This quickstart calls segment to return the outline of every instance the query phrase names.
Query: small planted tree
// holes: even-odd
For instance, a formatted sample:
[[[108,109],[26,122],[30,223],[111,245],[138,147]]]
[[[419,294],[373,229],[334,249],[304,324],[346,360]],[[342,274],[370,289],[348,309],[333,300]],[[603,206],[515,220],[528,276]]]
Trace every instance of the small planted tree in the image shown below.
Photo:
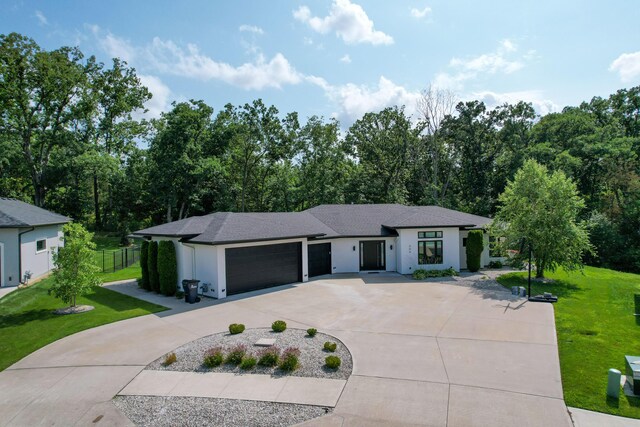
[[[546,167],[532,160],[528,160],[516,174],[514,180],[509,182],[499,199],[501,203],[492,226],[492,234],[497,236],[501,234],[505,237],[507,248],[517,251],[517,257],[527,260],[530,249],[536,271],[536,278],[543,278],[545,271],[554,271],[558,266],[568,270],[581,269],[583,255],[592,251],[586,224],[577,220],[579,214],[586,204],[577,191],[576,184],[561,171],[549,172]]]
[[[158,242],[154,241],[149,242],[148,259],[149,281],[151,290],[155,292],[160,292],[160,285],[158,271],[157,267],[158,265]]]
[[[481,265],[481,258],[482,252],[484,248],[483,231],[481,230],[471,230],[468,234],[466,248],[467,266],[468,270],[472,272],[476,272],[480,269]]]
[[[175,294],[178,279],[176,254],[174,242],[170,240],[166,240],[159,242],[158,247],[157,268],[160,286],[160,291],[167,296],[171,296]]]
[[[143,240],[140,250],[140,255],[141,277],[141,287],[146,290],[151,290],[149,277],[148,258],[149,245],[149,241]]]
[[[54,268],[53,273],[54,282],[48,292],[72,307],[76,307],[76,298],[87,293],[94,287],[99,286],[101,282],[98,276],[99,268],[95,263],[95,244],[92,240],[93,234],[88,232],[81,224],[69,223],[63,227],[64,238],[63,236],[64,246],[59,248],[53,255]]]

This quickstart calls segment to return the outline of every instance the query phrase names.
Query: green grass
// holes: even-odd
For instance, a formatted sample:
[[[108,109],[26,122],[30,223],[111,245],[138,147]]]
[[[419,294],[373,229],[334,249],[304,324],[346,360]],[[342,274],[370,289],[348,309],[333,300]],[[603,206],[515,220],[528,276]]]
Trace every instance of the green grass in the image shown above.
[[[113,266],[113,258],[112,251],[120,251],[120,237],[105,233],[94,233],[93,241],[96,243],[96,249],[95,262],[102,270],[103,262],[103,251],[105,251],[105,261],[107,269],[110,270],[109,266]],[[137,279],[141,277],[141,271],[139,261],[121,270],[104,272],[99,275],[102,281],[106,283],[107,282],[131,279]],[[119,257],[121,253],[117,252],[116,256]]]
[[[622,391],[619,399],[611,399],[606,396],[607,375],[608,369],[613,368],[625,372],[624,355],[640,355],[640,317],[633,314],[640,311],[640,276],[606,269],[586,267],[583,273],[578,272],[568,273],[562,270],[546,275],[555,282],[547,284],[535,283],[532,287],[533,296],[546,291],[558,295],[559,299],[554,308],[565,402],[569,406],[634,418],[640,418],[640,398],[628,398]],[[527,280],[524,272],[503,275],[497,280],[505,287],[526,286]]]
[[[95,306],[93,311],[72,315],[55,315],[52,310],[66,306],[62,301],[46,294],[53,278],[48,278],[27,288],[17,290],[0,299],[0,371],[4,369],[36,350],[54,341],[77,332],[108,323],[166,310],[165,307],[147,302],[103,288],[97,288],[89,295],[78,298],[77,303]]]

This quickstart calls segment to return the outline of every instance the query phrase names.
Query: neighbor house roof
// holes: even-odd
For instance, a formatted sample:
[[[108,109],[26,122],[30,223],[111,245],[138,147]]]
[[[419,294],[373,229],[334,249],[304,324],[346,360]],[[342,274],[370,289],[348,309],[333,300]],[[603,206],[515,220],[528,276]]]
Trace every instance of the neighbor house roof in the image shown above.
[[[7,198],[0,198],[0,228],[15,228],[62,224],[72,220],[66,217],[24,202],[19,200]]]
[[[351,204],[347,205],[321,205],[302,212],[270,213],[241,213],[219,212],[203,216],[193,217],[137,231],[135,235],[177,237],[186,242],[205,244],[224,244],[256,241],[279,240],[294,238],[311,238],[397,236],[396,229],[407,228],[451,227],[471,228],[480,227],[489,223],[492,219],[434,206],[417,206],[413,207],[396,204]]]

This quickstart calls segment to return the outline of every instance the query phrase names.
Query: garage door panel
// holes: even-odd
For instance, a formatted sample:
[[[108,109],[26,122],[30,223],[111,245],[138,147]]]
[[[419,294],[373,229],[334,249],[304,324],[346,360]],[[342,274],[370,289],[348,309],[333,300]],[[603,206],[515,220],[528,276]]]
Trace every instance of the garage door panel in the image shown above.
[[[279,285],[301,281],[301,243],[293,243],[257,246],[225,249],[227,286],[227,294],[229,295]]]

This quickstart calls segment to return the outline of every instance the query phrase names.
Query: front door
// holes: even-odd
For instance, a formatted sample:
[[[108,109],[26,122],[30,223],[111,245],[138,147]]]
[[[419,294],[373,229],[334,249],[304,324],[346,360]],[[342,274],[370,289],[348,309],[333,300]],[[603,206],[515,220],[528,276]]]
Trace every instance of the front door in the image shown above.
[[[385,270],[385,241],[360,241],[360,271],[375,270]]]

